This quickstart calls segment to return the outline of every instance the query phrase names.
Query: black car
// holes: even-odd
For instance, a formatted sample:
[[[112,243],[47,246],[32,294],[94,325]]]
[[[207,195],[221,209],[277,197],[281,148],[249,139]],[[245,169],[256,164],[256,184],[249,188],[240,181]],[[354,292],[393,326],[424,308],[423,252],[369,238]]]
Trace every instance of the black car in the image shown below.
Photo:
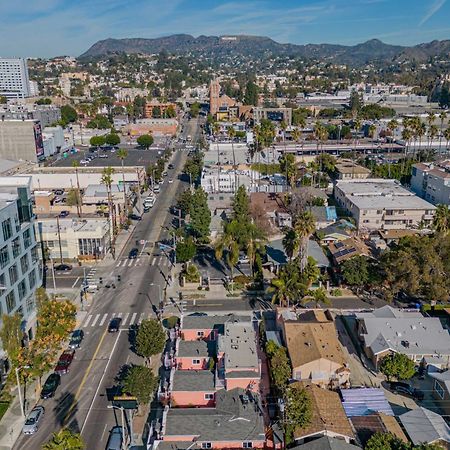
[[[137,248],[133,248],[129,253],[129,257],[127,258],[132,259],[136,259],[138,255],[138,250]]]
[[[82,341],[84,337],[84,333],[82,329],[77,329],[72,332],[71,338],[69,344],[69,348],[71,349],[75,349],[80,348],[81,344]]]
[[[56,374],[57,373],[52,373],[47,379],[44,384],[40,395],[41,399],[47,399],[53,397],[56,391],[56,390],[60,383],[60,375]]]
[[[116,317],[110,320],[108,327],[108,332],[112,333],[114,332],[118,332],[119,330],[122,319],[118,317]]]
[[[132,220],[136,220],[138,221],[142,219],[141,216],[140,216],[136,214],[130,214],[128,217]]]
[[[60,212],[59,216],[60,218],[64,218],[69,216],[70,212],[66,210],[64,210]]]
[[[174,169],[174,165],[173,164],[169,164],[168,167],[169,171],[170,170]]]
[[[413,387],[407,383],[403,382],[391,382],[390,385],[390,390],[399,394],[401,394],[406,395],[418,400],[423,400],[424,398],[424,393],[418,389],[417,389]]]
[[[66,273],[71,271],[72,270],[72,266],[67,264],[59,264],[54,267],[54,270],[58,273]]]

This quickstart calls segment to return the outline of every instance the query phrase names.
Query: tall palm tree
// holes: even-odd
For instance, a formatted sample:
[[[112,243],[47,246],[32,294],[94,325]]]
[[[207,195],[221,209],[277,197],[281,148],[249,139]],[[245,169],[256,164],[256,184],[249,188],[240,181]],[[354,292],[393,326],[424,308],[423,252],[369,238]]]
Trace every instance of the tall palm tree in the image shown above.
[[[225,259],[226,263],[230,269],[231,273],[231,291],[233,294],[234,286],[234,269],[239,259],[239,246],[237,241],[232,233],[228,232],[226,226],[225,226],[223,234],[220,237],[215,246],[215,256],[218,261],[222,259],[225,254]]]
[[[300,250],[299,258],[300,262],[300,269],[302,273],[307,265],[307,248],[308,242],[310,235],[314,232],[315,228],[315,220],[313,215],[308,211],[303,211],[295,218],[294,225],[294,230],[297,235],[300,242],[299,250]]]
[[[267,289],[267,293],[272,294],[271,300],[273,304],[278,304],[281,306],[288,306],[292,295],[292,290],[290,280],[286,279],[286,277],[281,276],[271,280],[271,286]]]
[[[436,210],[433,221],[433,227],[437,232],[448,233],[450,230],[450,210],[448,205],[438,204]]]
[[[290,260],[297,256],[300,248],[300,241],[297,234],[293,228],[288,228],[286,231],[284,236],[282,240],[282,244],[285,252],[289,259]]]
[[[317,308],[320,304],[324,305],[328,305],[327,306],[331,304],[330,300],[327,295],[327,292],[325,288],[321,286],[319,288],[312,290],[309,291],[309,296],[315,303]]]
[[[228,128],[227,132],[229,139],[230,137],[232,148],[233,161],[234,179],[234,192],[236,193],[238,186],[237,173],[237,169],[235,153],[234,148],[234,138],[236,135],[236,131],[232,125]]]
[[[439,143],[439,157],[441,154],[441,143],[443,135],[444,129],[443,131],[443,126],[444,122],[447,117],[447,113],[444,109],[444,111],[441,111],[439,115],[440,123]]]
[[[124,169],[124,161],[127,157],[129,152],[125,149],[119,149],[117,152],[117,156],[121,161],[122,180],[123,192],[123,198],[124,204],[123,211],[123,219],[125,222],[128,209],[127,200]]]
[[[404,160],[402,164],[402,173],[403,175],[405,164],[406,166],[406,162],[408,155],[410,141],[412,137],[412,133],[410,129],[406,127],[402,130],[402,138],[405,142]]]
[[[439,130],[437,126],[437,125],[434,124],[430,126],[428,131],[429,135],[429,142],[430,140],[429,146],[429,150],[431,150],[431,147],[434,139],[438,134]]]
[[[110,241],[111,253],[114,259],[115,257],[115,240],[117,229],[115,214],[115,208],[113,203],[112,192],[113,174],[115,173],[115,169],[111,167],[105,167],[102,174],[101,183],[105,185],[107,190],[108,205],[110,225]]]
[[[80,165],[79,161],[75,159],[72,163],[72,166],[75,170],[77,185],[77,211],[78,217],[82,218],[82,203],[80,186],[79,179],[79,174],[78,169]]]
[[[377,127],[373,124],[372,123],[369,127],[368,132],[369,137],[372,139],[372,151],[374,148],[374,139],[375,133],[377,129]]]
[[[421,122],[419,118],[419,122],[417,123],[417,127],[416,131],[419,141],[419,163],[421,159],[421,147],[422,137],[425,135],[426,131],[426,127],[425,123]]]
[[[446,129],[443,134],[444,134],[444,138],[446,139],[446,151],[448,151],[449,144],[450,140],[450,127]]]
[[[393,150],[394,142],[394,133],[395,131],[398,127],[398,121],[394,119],[392,119],[388,122],[387,127],[390,132],[392,140],[391,141],[391,151]]]

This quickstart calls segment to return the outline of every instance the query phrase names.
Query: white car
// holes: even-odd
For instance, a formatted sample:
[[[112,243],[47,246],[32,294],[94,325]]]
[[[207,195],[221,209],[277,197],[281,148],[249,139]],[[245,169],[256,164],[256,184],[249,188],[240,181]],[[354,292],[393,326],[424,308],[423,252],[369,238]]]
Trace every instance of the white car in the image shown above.
[[[104,153],[102,154],[100,154],[99,157],[100,158],[104,159],[102,158],[108,158],[108,155]]]
[[[80,164],[89,164],[90,160],[85,159],[81,159],[83,160],[80,160]]]
[[[22,430],[23,434],[33,434],[37,432],[40,420],[41,420],[44,414],[45,410],[43,406],[35,406],[32,410],[28,415]]]
[[[174,183],[173,182],[173,179],[169,179],[168,182],[170,184]]]

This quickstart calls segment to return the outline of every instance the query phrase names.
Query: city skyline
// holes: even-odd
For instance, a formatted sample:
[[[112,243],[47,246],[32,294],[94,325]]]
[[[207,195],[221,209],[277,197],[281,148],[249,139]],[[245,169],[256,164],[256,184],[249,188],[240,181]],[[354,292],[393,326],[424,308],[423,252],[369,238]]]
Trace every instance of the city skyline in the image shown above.
[[[98,40],[109,38],[151,38],[174,34],[211,35],[242,34],[267,36],[279,42],[296,44],[323,43],[351,45],[376,38],[390,44],[413,45],[438,39],[446,39],[449,35],[450,3],[446,0],[421,1],[417,0],[399,0],[394,3],[387,0],[322,0],[287,0],[281,3],[271,0],[249,0],[244,2],[212,0],[168,0],[162,5],[152,0],[81,0],[75,3],[64,0],[37,0],[31,3],[22,0],[0,4],[0,14],[3,18],[0,34],[0,52],[1,56],[46,57],[61,55],[79,56]]]

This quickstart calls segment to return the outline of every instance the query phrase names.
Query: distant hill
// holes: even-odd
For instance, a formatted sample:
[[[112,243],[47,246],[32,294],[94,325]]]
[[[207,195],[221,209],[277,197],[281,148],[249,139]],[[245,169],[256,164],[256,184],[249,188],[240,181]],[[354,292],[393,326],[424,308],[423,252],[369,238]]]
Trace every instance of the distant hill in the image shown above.
[[[281,55],[323,59],[354,65],[364,64],[370,62],[385,62],[409,60],[413,59],[419,62],[427,61],[431,56],[450,56],[450,41],[435,41],[410,47],[406,47],[386,44],[377,39],[373,39],[366,42],[352,46],[325,44],[310,44],[304,45],[288,44],[281,44],[267,37],[241,35],[233,36],[203,36],[195,37],[185,34],[176,34],[170,36],[152,39],[135,38],[129,39],[109,39],[98,41],[84,53],[79,58],[87,58],[103,56],[110,54],[127,53],[155,54],[164,51],[175,54],[197,54],[202,53],[209,56],[219,58],[235,54],[247,57],[259,57],[275,55]]]

